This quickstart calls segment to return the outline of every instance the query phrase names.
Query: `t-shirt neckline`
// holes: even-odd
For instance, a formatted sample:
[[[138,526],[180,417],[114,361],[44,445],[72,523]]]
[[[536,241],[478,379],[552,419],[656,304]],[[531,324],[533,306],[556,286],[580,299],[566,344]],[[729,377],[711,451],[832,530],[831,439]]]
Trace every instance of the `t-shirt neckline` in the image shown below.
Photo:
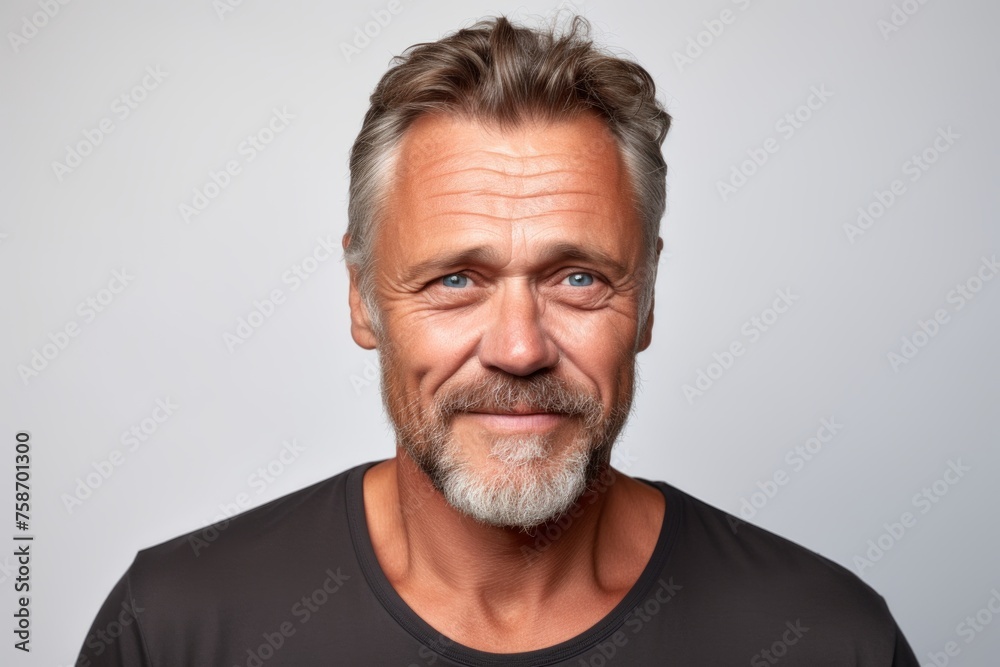
[[[346,488],[346,502],[349,527],[355,552],[368,585],[391,617],[423,646],[456,663],[473,667],[504,665],[523,667],[539,667],[565,661],[585,652],[606,639],[621,627],[629,613],[640,604],[660,577],[673,549],[680,526],[680,507],[672,487],[662,482],[653,482],[639,477],[633,478],[659,489],[665,496],[665,514],[653,553],[634,585],[617,605],[599,621],[583,632],[555,645],[526,652],[510,653],[491,653],[465,646],[444,636],[416,614],[394,589],[377,561],[368,530],[363,497],[363,478],[366,470],[383,461],[372,461],[353,468],[348,474]]]

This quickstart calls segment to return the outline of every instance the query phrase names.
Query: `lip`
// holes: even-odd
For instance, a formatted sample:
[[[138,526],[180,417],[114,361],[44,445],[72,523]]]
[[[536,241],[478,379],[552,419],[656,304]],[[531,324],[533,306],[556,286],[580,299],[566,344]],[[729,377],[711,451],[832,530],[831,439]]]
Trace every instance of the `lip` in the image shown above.
[[[467,415],[488,428],[505,431],[541,431],[548,430],[557,426],[568,416],[561,413],[539,412],[490,413],[486,412],[468,412]]]

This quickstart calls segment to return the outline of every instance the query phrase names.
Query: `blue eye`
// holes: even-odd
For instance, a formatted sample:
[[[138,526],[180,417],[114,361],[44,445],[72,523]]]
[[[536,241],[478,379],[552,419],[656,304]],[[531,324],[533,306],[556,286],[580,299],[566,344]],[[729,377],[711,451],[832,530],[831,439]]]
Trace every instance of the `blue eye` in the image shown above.
[[[461,274],[451,274],[442,278],[442,283],[447,286],[460,288],[466,286],[469,281],[468,277]]]
[[[570,284],[576,286],[588,286],[593,284],[594,279],[592,275],[588,273],[575,273],[569,275],[567,278]]]

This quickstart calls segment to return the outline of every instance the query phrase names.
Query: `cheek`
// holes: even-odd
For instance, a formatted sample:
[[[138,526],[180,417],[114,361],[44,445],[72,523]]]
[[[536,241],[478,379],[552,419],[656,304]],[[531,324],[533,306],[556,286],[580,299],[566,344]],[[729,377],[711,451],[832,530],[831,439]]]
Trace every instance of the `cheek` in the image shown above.
[[[558,309],[550,310],[546,328],[550,336],[566,356],[570,356],[584,366],[605,368],[613,366],[616,370],[622,359],[631,357],[636,329],[634,320],[609,311],[585,312],[570,312]]]
[[[397,357],[403,360],[400,372],[403,381],[410,390],[416,390],[425,395],[431,395],[462,368],[475,354],[478,336],[471,322],[459,323],[445,321],[440,317],[417,318],[396,322],[394,336]]]
[[[634,321],[624,317],[596,317],[594,312],[565,318],[556,325],[549,328],[550,334],[568,363],[596,389],[601,399],[606,405],[617,402],[630,385],[634,360],[633,341],[636,330]]]

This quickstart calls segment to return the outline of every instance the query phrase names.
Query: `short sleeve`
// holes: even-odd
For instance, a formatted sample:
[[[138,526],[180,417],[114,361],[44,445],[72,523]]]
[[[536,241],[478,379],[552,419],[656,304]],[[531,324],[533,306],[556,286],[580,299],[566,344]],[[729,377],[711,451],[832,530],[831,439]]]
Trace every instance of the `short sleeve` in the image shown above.
[[[142,638],[141,623],[143,609],[137,606],[131,592],[129,579],[130,571],[126,571],[113,588],[97,614],[85,639],[76,664],[80,667],[152,667]]]

